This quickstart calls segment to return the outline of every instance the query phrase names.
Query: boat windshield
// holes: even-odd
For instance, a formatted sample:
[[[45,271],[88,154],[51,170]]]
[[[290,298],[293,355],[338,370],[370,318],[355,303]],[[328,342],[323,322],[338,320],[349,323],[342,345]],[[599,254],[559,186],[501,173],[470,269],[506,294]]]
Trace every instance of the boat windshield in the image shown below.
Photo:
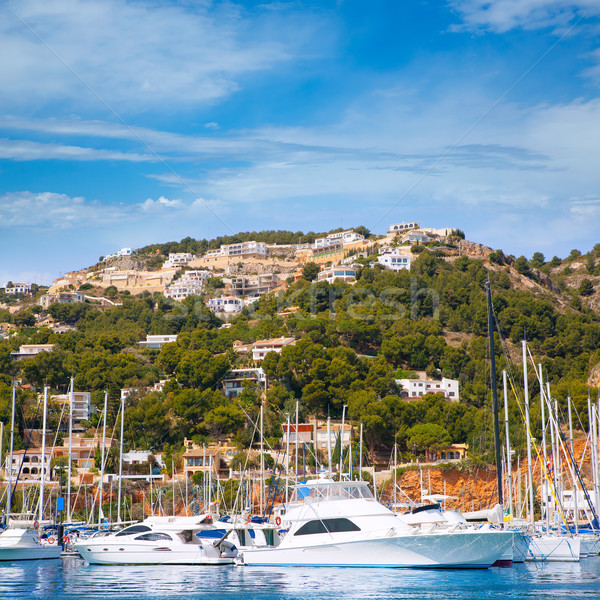
[[[372,499],[373,497],[366,482],[337,482],[326,480],[312,480],[307,482],[298,484],[295,490],[292,502],[302,503],[303,502],[312,502],[325,500],[332,501],[359,499]]]

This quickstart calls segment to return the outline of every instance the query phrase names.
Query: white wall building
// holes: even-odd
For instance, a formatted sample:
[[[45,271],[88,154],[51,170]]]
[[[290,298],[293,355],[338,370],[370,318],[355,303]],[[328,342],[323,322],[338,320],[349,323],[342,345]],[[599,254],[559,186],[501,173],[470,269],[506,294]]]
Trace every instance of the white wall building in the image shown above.
[[[185,266],[190,262],[195,259],[195,256],[190,253],[169,253],[168,258],[165,262],[163,266],[164,269],[169,268],[175,268]]]
[[[49,352],[53,351],[55,344],[31,344],[27,345],[21,345],[18,352],[11,352],[11,356],[17,360],[34,356],[39,353],[44,351]]]
[[[401,223],[391,224],[387,231],[387,235],[390,236],[398,234],[402,234],[413,229],[420,229],[420,222],[403,222]]]
[[[12,286],[7,286],[5,289],[5,293],[8,295],[12,295],[21,294],[28,295],[32,293],[32,283],[13,283]]]
[[[266,376],[262,368],[232,369],[222,380],[224,395],[229,398],[235,398],[243,391],[245,382],[253,384],[258,388],[265,389],[266,381]]]
[[[206,281],[213,275],[210,271],[204,270],[189,270],[184,272],[181,277],[165,287],[164,292],[165,297],[170,298],[177,301],[181,301],[189,296],[202,294]]]
[[[315,249],[322,248],[335,244],[340,243],[344,245],[364,240],[364,236],[351,230],[346,230],[346,231],[334,233],[322,238],[315,239],[314,247]]]
[[[459,401],[459,381],[450,379],[444,377],[440,380],[402,379],[397,379],[396,383],[402,386],[402,390],[399,395],[406,399],[418,399],[426,394],[435,393],[441,393],[445,395],[448,400]]]
[[[404,243],[415,244],[426,243],[431,242],[433,238],[428,234],[421,230],[413,230],[401,236],[401,242]]]
[[[411,263],[411,256],[410,252],[406,252],[407,247],[403,247],[399,248],[382,248],[378,257],[378,263],[385,267],[385,268],[397,271],[405,269],[409,271]]]
[[[222,314],[236,314],[242,311],[244,307],[244,302],[241,298],[230,296],[221,296],[223,297],[212,298],[207,301],[207,305],[210,310],[217,315]]]
[[[354,282],[356,279],[357,267],[347,266],[332,266],[322,270],[318,273],[317,280],[320,281],[327,281],[328,283],[332,283],[336,280],[340,280],[346,282]]]
[[[85,294],[82,292],[61,292],[54,294],[46,294],[42,296],[39,301],[39,305],[46,310],[51,305],[55,303],[65,304],[63,303],[76,303],[85,302]]]
[[[50,465],[53,455],[53,449],[46,446],[44,456],[41,448],[31,448],[27,450],[19,450],[13,451],[13,456],[11,468],[8,468],[9,454],[6,454],[6,468],[2,470],[5,478],[9,477],[12,472],[13,485],[20,470],[20,479],[24,480],[41,479],[42,471],[42,465],[44,465],[45,476],[46,480],[50,480]]]
[[[91,406],[91,392],[73,392],[73,422],[79,422],[85,420],[89,420],[90,416],[97,410]],[[65,414],[67,414],[67,420],[70,409],[70,394],[60,394],[62,395],[52,396],[51,400],[55,402],[61,406],[65,405]]]
[[[122,248],[122,249],[113,254],[106,255],[103,260],[103,262],[113,258],[125,256],[129,256],[133,254],[133,250],[130,248]]]
[[[236,244],[222,245],[219,249],[208,251],[205,255],[205,257],[223,257],[252,256],[260,258],[266,258],[268,255],[267,245],[265,243],[253,241],[249,241]]]
[[[157,334],[155,335],[147,335],[145,340],[138,342],[138,346],[139,345],[146,348],[159,349],[165,344],[169,343],[173,343],[177,341],[177,334]]]
[[[256,341],[252,346],[252,357],[254,361],[259,361],[263,360],[267,353],[273,351],[277,353],[281,353],[282,349],[286,346],[295,344],[296,340],[293,338],[279,337],[281,338],[275,338]]]

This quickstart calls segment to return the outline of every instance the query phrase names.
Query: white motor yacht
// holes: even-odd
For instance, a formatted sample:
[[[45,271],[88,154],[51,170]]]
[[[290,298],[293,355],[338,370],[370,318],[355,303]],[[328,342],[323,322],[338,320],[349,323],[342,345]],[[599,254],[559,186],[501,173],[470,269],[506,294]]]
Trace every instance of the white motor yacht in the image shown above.
[[[32,526],[20,525],[11,525],[0,533],[0,561],[32,560],[60,558],[62,547],[56,544],[51,544],[40,540],[38,530]]]
[[[201,540],[196,535],[199,531],[212,527],[204,517],[151,517],[140,523],[129,526],[115,533],[100,532],[89,538],[75,543],[75,548],[89,564],[180,564],[219,565],[232,564],[237,554],[237,548],[224,537],[214,541]]]
[[[288,530],[277,547],[245,548],[241,554],[241,559],[245,565],[261,565],[389,567],[487,568],[508,552],[512,546],[512,533],[493,530],[461,530],[451,527],[438,528],[435,523],[410,523],[381,504],[373,498],[366,482],[358,481],[335,481],[320,479],[296,486],[294,503],[282,517],[282,526]]]

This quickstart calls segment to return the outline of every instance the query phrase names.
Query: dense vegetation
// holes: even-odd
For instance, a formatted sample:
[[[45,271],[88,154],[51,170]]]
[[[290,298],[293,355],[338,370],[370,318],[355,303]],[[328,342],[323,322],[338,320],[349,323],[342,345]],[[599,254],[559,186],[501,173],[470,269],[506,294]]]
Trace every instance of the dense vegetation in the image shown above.
[[[491,280],[496,318],[507,350],[518,358],[521,340],[525,334],[563,410],[567,395],[573,398],[582,426],[586,426],[587,380],[591,368],[600,362],[600,317],[581,300],[590,293],[588,286],[560,293],[524,291],[514,274],[535,279],[561,267],[553,282],[565,290],[564,277],[574,257],[547,263],[538,252],[531,261],[492,256],[493,270],[482,261],[461,257],[452,262],[427,250],[414,257],[412,271],[393,272],[366,266],[359,271],[356,284],[311,282],[304,278],[289,287],[281,297],[265,296],[234,319],[229,329],[207,310],[201,298],[192,297],[179,304],[167,301],[161,294],[122,295],[122,305],[103,309],[87,303],[50,306],[50,315],[77,328],[59,336],[46,327],[34,327],[34,312],[27,308],[31,319],[19,321],[19,313],[9,318],[21,324],[17,335],[0,342],[0,421],[9,422],[11,377],[17,376],[39,388],[45,384],[64,393],[69,377],[74,375],[76,389],[93,391],[93,401],[100,407],[105,389],[110,393],[110,423],[116,418],[121,388],[139,390],[127,398],[126,446],[157,450],[179,448],[185,436],[206,441],[231,436],[242,450],[250,444],[261,401],[265,408],[266,435],[274,442],[281,434],[281,424],[299,401],[301,414],[340,417],[345,404],[350,418],[363,424],[369,450],[388,450],[396,440],[404,454],[416,453],[448,441],[468,443],[475,454],[486,456],[492,445],[485,284]],[[250,360],[233,352],[233,340],[248,342],[276,336],[294,336],[299,342],[265,358],[262,365],[270,381],[264,400],[257,389],[247,386],[237,400],[224,397],[220,382],[230,368],[250,365]],[[402,399],[396,380],[417,369],[431,376],[455,378],[461,382],[461,401],[453,404],[436,394],[411,403]],[[27,427],[40,420],[34,393],[20,391],[19,445]],[[54,343],[56,350],[16,362],[9,355],[23,343]],[[135,344],[147,334],[179,333],[178,341],[159,350],[141,349]],[[519,404],[511,395],[510,412],[515,447],[522,448],[523,437]],[[495,347],[500,385],[502,368],[508,368],[520,380],[520,366],[510,365],[497,334]],[[298,242],[302,232],[263,232],[265,242]],[[579,260],[584,262],[590,276],[597,274],[600,245]],[[205,244],[188,238],[168,251],[197,251],[195,244]],[[254,233],[219,239],[219,243],[261,238]],[[144,391],[161,379],[168,379],[161,393]],[[531,368],[528,381],[534,397],[539,388]],[[534,425],[540,418],[534,401]],[[296,312],[281,313],[285,307],[296,307]]]

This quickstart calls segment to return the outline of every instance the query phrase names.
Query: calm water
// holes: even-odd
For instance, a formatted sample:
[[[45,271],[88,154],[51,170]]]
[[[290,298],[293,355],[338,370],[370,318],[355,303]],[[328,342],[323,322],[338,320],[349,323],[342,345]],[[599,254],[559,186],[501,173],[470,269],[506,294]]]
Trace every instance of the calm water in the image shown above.
[[[332,598],[348,600],[429,599],[464,599],[491,600],[545,598],[555,600],[600,599],[600,558],[595,557],[573,564],[517,565],[511,569],[496,569],[469,571],[311,568],[200,567],[98,566],[86,565],[78,559],[0,564],[0,598],[5,599],[111,599],[176,599],[200,598],[250,600],[324,600]]]

